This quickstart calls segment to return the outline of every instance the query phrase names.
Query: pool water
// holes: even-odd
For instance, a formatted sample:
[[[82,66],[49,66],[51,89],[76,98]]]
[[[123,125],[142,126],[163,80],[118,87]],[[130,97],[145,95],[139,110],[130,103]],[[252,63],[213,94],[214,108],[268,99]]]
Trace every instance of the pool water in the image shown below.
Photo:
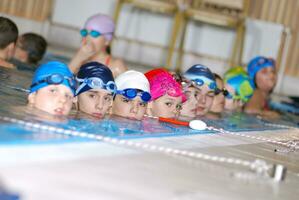
[[[199,134],[205,134],[212,133],[217,134],[217,132],[209,130],[199,131],[192,130],[187,127],[183,127],[165,123],[161,123],[154,119],[147,118],[141,121],[134,121],[118,117],[110,117],[100,120],[84,118],[77,119],[75,110],[72,113],[70,118],[58,118],[54,120],[45,113],[32,112],[26,108],[27,100],[27,95],[26,90],[30,85],[33,72],[29,70],[15,70],[0,68],[0,116],[20,119],[26,121],[53,126],[65,129],[102,135],[115,138],[128,139],[133,139],[153,137],[160,137],[181,136]],[[91,140],[89,139],[62,135],[61,134],[49,133],[39,130],[34,130],[19,124],[6,122],[2,119],[0,122],[0,145],[31,144],[42,144],[68,142],[85,142]],[[280,129],[277,127],[271,127],[266,125],[264,121],[253,116],[240,113],[233,114],[225,113],[221,119],[201,119],[211,126],[235,132],[244,131],[261,131],[265,130]],[[290,126],[298,126],[298,117],[289,114],[283,116],[281,119],[267,122],[283,124]]]

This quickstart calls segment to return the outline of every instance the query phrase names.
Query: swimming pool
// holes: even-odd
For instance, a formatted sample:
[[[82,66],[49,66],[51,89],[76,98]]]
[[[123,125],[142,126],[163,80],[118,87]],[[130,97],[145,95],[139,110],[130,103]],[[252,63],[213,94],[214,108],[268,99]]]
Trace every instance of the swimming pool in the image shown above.
[[[200,198],[217,199],[221,198],[234,199],[244,198],[244,193],[248,195],[245,199],[257,197],[247,189],[258,191],[259,197],[281,199],[287,196],[290,200],[298,196],[296,185],[299,183],[298,153],[280,155],[272,155],[275,145],[272,141],[294,140],[298,139],[298,130],[274,125],[279,124],[294,127],[298,127],[298,118],[289,114],[278,120],[266,121],[246,114],[225,114],[223,118],[214,120],[203,119],[212,129],[201,131],[197,131],[184,127],[159,122],[153,119],[148,119],[141,121],[134,121],[116,117],[107,118],[102,120],[80,119],[73,118],[48,120],[26,109],[27,95],[23,89],[28,88],[31,83],[32,74],[28,71],[23,71],[0,69],[0,134],[0,178],[11,188],[21,194],[22,199],[64,199],[68,198],[77,199],[85,198],[96,199],[103,197],[114,199],[196,199]],[[244,171],[244,166],[251,166],[251,162],[245,163],[246,159],[251,161],[257,158],[263,159],[269,162],[282,163],[286,165],[291,172],[287,182],[275,189],[264,183],[253,184],[249,185],[232,177],[240,176],[235,172]],[[209,185],[213,184],[220,194],[215,194]],[[222,161],[223,157],[231,158],[231,163]],[[260,180],[249,173],[249,180]],[[225,189],[223,185],[228,183],[232,186]],[[234,165],[238,162],[245,165]],[[226,133],[219,133],[224,129]],[[117,193],[112,189],[116,187]]]

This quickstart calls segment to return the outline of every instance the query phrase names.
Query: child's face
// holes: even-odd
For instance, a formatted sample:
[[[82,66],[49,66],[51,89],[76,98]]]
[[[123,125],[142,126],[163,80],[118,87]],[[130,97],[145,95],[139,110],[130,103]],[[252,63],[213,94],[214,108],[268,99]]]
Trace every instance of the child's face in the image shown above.
[[[258,88],[264,91],[269,92],[273,89],[276,83],[276,73],[274,68],[272,67],[266,67],[257,72],[255,79],[257,85],[257,89]]]
[[[199,92],[198,100],[198,104],[197,108],[196,115],[201,116],[205,115],[210,109],[213,102],[213,101],[215,94],[214,90],[210,89],[206,84],[198,88]]]
[[[123,117],[135,120],[142,120],[146,111],[147,105],[147,103],[143,102],[140,97],[141,96],[138,96],[133,99],[129,99],[122,95],[116,95],[115,100],[114,98],[112,110],[113,114]]]
[[[67,87],[63,85],[51,85],[44,87],[35,92],[31,93],[28,97],[29,105],[54,115],[68,115],[72,107],[72,104],[75,99],[72,92],[71,92],[70,88]]]
[[[95,38],[96,37],[93,37],[89,35],[86,35],[88,36],[82,38],[82,42],[85,43],[92,43],[94,47],[96,52],[98,52],[102,51],[106,49],[106,45],[107,46],[109,45],[109,41],[107,41],[103,35]]]
[[[185,93],[187,97],[187,101],[182,104],[182,109],[180,113],[180,115],[194,118],[196,115],[198,104],[199,93],[200,91],[194,87],[192,85],[190,88],[189,86],[185,92]]]
[[[223,92],[222,92],[221,92],[216,95],[215,95],[212,105],[210,109],[210,111],[217,113],[219,113],[223,111],[225,100],[225,96],[224,98]],[[223,91],[223,81],[220,79],[216,78],[216,80],[217,88],[221,90],[222,91]]]
[[[23,62],[27,62],[28,58],[28,53],[24,50],[20,47],[22,47],[21,39],[19,36],[18,42],[17,40],[16,47],[14,52],[14,56],[13,57]]]
[[[78,109],[83,112],[91,115],[97,118],[103,118],[108,111],[111,106],[112,106],[113,98],[111,93],[105,90],[101,89],[93,89],[82,93],[78,96],[78,101],[77,106],[78,104]]]
[[[225,110],[233,111],[237,111],[241,110],[242,106],[243,106],[243,102],[240,100],[225,98],[225,104],[224,106]],[[230,85],[226,84],[225,83],[225,87],[229,93],[233,96],[237,95],[236,94],[235,91]]]
[[[174,118],[179,116],[182,105],[182,97],[172,97],[167,94],[155,100],[150,102],[149,105],[148,114],[152,116],[170,118]]]

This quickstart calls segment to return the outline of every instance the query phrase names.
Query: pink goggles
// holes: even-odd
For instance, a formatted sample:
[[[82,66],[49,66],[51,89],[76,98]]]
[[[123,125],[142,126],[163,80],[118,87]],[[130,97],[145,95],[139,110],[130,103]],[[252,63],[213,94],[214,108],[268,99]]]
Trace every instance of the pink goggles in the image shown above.
[[[155,69],[145,73],[145,75],[148,79],[150,84],[150,90],[152,98],[151,100],[155,100],[162,96],[166,94],[173,97],[182,97],[182,102],[185,102],[187,99],[184,93],[183,92],[182,86],[177,82],[176,81],[170,73],[163,69]]]

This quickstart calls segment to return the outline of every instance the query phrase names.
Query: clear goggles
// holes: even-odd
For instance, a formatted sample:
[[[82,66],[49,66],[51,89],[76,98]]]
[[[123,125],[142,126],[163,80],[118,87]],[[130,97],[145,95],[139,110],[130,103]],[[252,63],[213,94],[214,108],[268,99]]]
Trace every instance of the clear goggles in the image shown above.
[[[76,78],[77,82],[78,80],[79,86],[76,91],[76,96],[87,84],[90,88],[95,89],[104,89],[114,94],[115,92],[116,94],[116,85],[114,81],[109,81],[105,84],[102,79],[96,77],[92,77],[90,78],[86,78],[84,79]]]

